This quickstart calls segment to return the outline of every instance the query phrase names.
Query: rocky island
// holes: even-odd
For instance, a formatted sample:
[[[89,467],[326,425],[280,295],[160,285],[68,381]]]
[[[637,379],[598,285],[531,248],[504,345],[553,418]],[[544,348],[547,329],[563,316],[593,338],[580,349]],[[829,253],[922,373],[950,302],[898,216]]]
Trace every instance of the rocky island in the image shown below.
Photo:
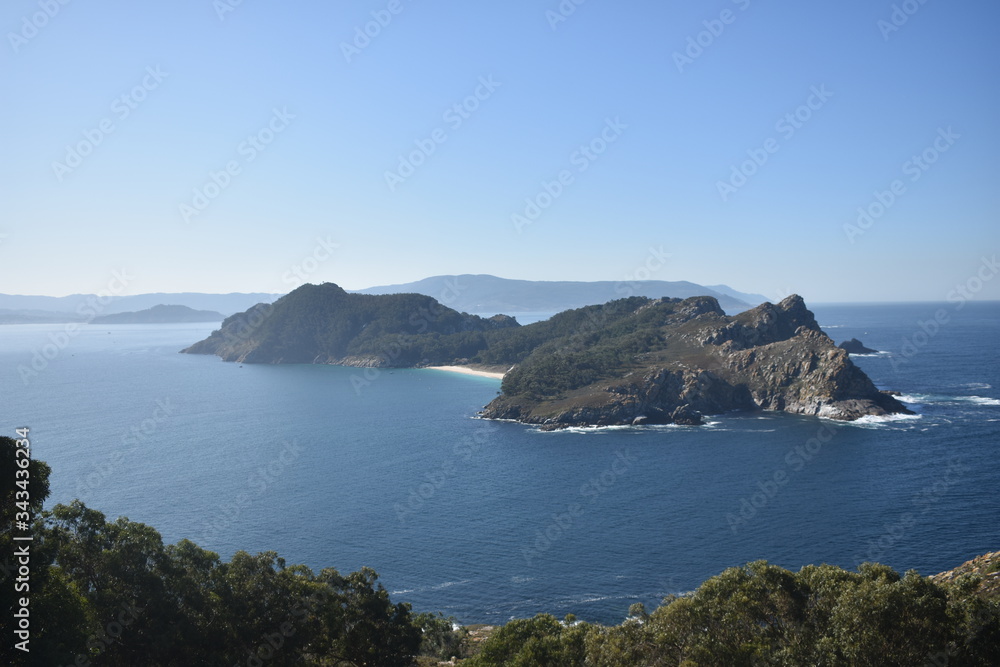
[[[638,306],[629,318],[606,325],[596,325],[575,345],[568,340],[540,347],[504,377],[501,396],[490,403],[481,414],[486,418],[510,419],[557,428],[578,425],[663,424],[700,424],[702,415],[734,411],[773,410],[851,421],[864,416],[910,413],[896,398],[878,390],[861,369],[823,332],[801,298],[794,294],[776,305],[767,303],[729,318],[711,297],[650,300]]]
[[[215,311],[197,310],[181,305],[157,305],[141,311],[118,313],[94,317],[90,322],[94,324],[148,324],[183,323],[220,322],[224,320],[224,315]]]
[[[851,354],[877,354],[879,351],[866,347],[858,338],[851,338],[850,340],[842,342],[838,347],[846,351]]]
[[[351,294],[330,283],[303,286],[270,305],[262,304],[226,319],[221,328],[183,352],[219,355],[223,360],[247,363],[320,363],[380,367],[413,367],[473,364],[510,370],[502,377],[501,394],[480,412],[483,418],[515,420],[548,428],[588,425],[701,424],[703,415],[756,410],[782,411],[845,420],[910,412],[897,399],[879,389],[821,329],[800,296],[793,295],[776,304],[766,303],[734,316],[726,316],[714,297],[693,297],[685,299],[633,297],[564,312],[527,327],[504,315],[485,318],[449,309],[430,297],[416,294],[373,295]]]

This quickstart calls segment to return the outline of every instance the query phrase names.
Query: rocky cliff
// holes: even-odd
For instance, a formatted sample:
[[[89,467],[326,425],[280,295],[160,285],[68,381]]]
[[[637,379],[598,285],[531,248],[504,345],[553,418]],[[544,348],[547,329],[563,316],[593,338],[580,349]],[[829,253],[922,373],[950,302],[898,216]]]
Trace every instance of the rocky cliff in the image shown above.
[[[879,389],[821,329],[799,295],[792,295],[776,305],[767,303],[733,317],[727,317],[711,297],[651,300],[635,310],[632,326],[618,322],[606,330],[589,331],[587,346],[549,345],[539,347],[503,379],[502,394],[483,409],[483,418],[510,419],[556,428],[574,425],[660,424],[668,423],[699,424],[702,415],[745,410],[775,410],[851,421],[866,415],[907,413],[905,406]],[[584,375],[582,381],[552,382],[566,366],[596,369],[597,377]]]

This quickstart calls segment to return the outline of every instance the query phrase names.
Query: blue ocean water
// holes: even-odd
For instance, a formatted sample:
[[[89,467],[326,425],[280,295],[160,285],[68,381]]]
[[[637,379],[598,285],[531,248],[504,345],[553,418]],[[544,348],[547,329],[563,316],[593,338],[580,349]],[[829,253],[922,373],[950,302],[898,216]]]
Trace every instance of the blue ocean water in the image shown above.
[[[782,414],[722,415],[703,427],[607,428],[544,433],[519,424],[478,421],[475,413],[497,393],[500,381],[431,370],[367,370],[324,366],[243,366],[177,351],[209,334],[212,325],[97,325],[67,334],[65,325],[0,326],[0,365],[4,389],[0,429],[30,426],[35,456],[53,465],[51,505],[77,498],[113,517],[121,515],[155,526],[169,543],[187,537],[227,558],[237,550],[276,550],[289,562],[349,571],[370,565],[396,601],[410,601],[418,611],[442,611],[465,623],[500,622],[541,612],[619,623],[633,601],[655,606],[664,595],[692,589],[727,567],[762,558],[793,569],[815,562],[852,568],[868,559],[930,575],[1000,546],[1000,456],[1000,370],[996,350],[1000,335],[1000,303],[954,304],[825,305],[812,310],[836,343],[855,336],[881,353],[855,359],[880,387],[901,391],[916,417],[848,424]]]

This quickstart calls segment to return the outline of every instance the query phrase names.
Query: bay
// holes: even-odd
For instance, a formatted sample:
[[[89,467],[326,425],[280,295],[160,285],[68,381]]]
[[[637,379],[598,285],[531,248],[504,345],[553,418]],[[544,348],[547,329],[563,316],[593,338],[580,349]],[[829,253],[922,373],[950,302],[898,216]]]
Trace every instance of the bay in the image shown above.
[[[65,325],[0,326],[0,370],[3,380],[2,429],[30,426],[34,455],[53,466],[50,506],[79,498],[92,508],[155,526],[169,543],[188,538],[228,559],[236,550],[275,550],[289,562],[349,571],[365,566],[375,568],[395,601],[410,601],[418,611],[441,611],[465,623],[502,621],[543,612],[618,623],[633,601],[655,606],[663,595],[691,590],[722,569],[760,558],[790,568],[825,562],[849,568],[869,559],[931,575],[998,547],[1000,406],[1000,369],[995,350],[1000,337],[1000,303],[820,305],[813,308],[821,325],[838,343],[854,336],[881,353],[854,358],[880,387],[901,391],[916,417],[848,424],[783,414],[736,414],[713,417],[707,427],[581,428],[546,434],[519,424],[478,421],[475,413],[499,391],[499,381],[430,370],[368,370],[327,366],[261,366],[224,363],[213,357],[178,354],[179,349],[208,335],[213,325],[86,325],[70,333]]]

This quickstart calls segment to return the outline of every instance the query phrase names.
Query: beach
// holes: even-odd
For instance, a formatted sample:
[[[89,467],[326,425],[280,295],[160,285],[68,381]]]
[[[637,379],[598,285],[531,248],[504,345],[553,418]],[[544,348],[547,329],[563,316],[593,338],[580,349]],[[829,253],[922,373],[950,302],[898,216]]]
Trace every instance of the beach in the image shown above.
[[[498,379],[502,379],[505,373],[501,372],[482,370],[467,366],[429,366],[428,369],[445,371],[491,378]]]

